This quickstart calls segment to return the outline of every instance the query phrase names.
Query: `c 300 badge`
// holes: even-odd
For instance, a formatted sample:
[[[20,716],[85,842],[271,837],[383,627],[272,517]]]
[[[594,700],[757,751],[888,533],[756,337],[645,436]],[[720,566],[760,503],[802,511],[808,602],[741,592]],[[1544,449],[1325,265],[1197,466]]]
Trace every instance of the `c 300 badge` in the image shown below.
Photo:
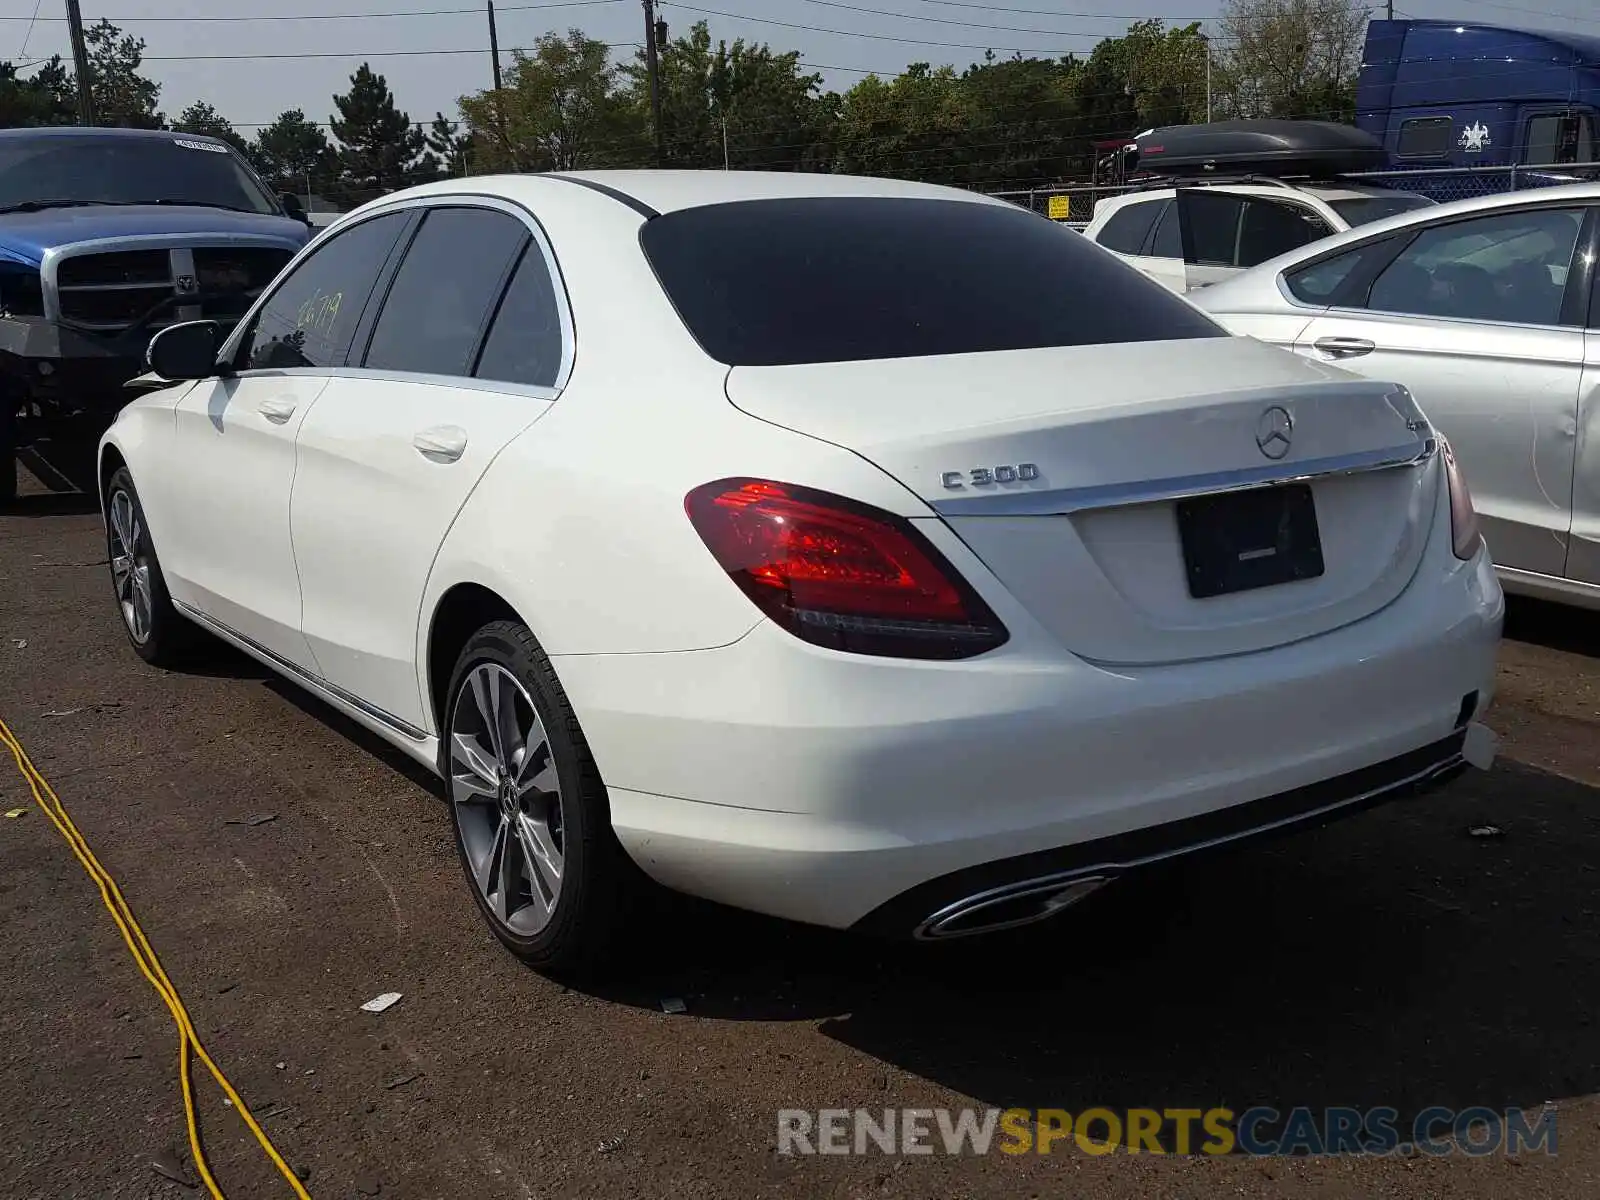
[[[941,480],[946,489],[959,489],[969,486],[980,487],[1037,480],[1039,476],[1039,468],[1030,462],[1011,465],[999,465],[991,467],[969,469],[968,471],[950,471],[942,473]]]

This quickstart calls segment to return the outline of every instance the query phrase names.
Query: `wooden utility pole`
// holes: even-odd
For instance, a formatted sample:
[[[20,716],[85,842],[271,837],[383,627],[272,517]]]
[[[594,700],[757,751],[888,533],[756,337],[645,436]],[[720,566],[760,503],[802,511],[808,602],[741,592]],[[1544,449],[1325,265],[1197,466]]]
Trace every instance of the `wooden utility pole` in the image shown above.
[[[646,38],[646,55],[656,152],[656,163],[658,167],[665,166],[665,154],[661,112],[659,81],[659,66],[656,40],[657,32],[654,5],[654,0],[643,0]]]
[[[505,117],[501,64],[499,56],[497,29],[493,0],[486,0],[492,67],[492,79],[494,91],[494,118],[499,138],[512,168],[517,168],[516,157],[510,145]]]
[[[492,74],[493,86],[496,92],[500,91],[502,87],[501,63],[499,58],[497,28],[493,0],[487,0],[487,12],[492,64]]]
[[[87,126],[94,124],[94,117],[88,58],[83,29],[81,13],[78,0],[66,0],[67,19],[74,61],[78,104],[78,120],[80,125]]]

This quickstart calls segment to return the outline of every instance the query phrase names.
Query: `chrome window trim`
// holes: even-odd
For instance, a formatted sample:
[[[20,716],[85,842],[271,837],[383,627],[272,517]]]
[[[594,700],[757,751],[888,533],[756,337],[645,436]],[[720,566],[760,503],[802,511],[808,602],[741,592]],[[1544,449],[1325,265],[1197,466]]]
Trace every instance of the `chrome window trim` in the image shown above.
[[[41,282],[43,297],[44,318],[53,323],[61,320],[58,279],[61,263],[68,259],[100,254],[142,250],[166,250],[170,257],[173,252],[215,248],[267,248],[291,251],[290,266],[296,260],[299,247],[292,241],[270,234],[235,233],[231,234],[176,233],[135,235],[94,239],[48,248],[41,257]]]
[[[331,377],[426,385],[443,386],[459,389],[525,396],[544,401],[554,401],[559,397],[561,389],[508,381],[420,372],[411,372],[382,368],[367,368],[345,367],[326,369]]]
[[[1262,466],[1137,482],[1048,489],[1034,492],[1004,493],[935,501],[930,505],[940,516],[1028,516],[1069,515],[1081,512],[1156,503],[1367,472],[1425,465],[1438,453],[1438,442],[1429,428],[1420,442],[1290,463],[1270,463]]]
[[[230,361],[245,330],[251,328],[259,313],[303,261],[329,240],[373,219],[399,212],[444,207],[482,208],[503,213],[522,222],[542,255],[553,285],[561,327],[562,354],[553,386],[546,388],[502,382],[490,391],[518,388],[551,393],[550,400],[563,392],[575,364],[576,332],[567,285],[551,243],[536,215],[527,207],[504,198],[473,191],[431,193],[392,201],[380,201],[353,220],[346,216],[314,237],[284,268],[273,285],[240,320],[219,351],[219,361]],[[476,380],[469,376],[440,376],[382,371],[373,374],[380,378],[401,377],[415,381],[444,382],[456,386],[495,382]],[[305,368],[341,372],[360,372],[365,377],[366,368],[347,366],[336,368]]]

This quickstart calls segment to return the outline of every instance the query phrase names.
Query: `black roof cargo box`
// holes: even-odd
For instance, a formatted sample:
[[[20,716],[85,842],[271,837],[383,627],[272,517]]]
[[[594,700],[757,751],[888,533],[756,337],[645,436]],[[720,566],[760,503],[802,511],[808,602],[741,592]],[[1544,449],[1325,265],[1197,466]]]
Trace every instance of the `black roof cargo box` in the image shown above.
[[[1201,176],[1210,174],[1329,177],[1357,171],[1381,169],[1387,162],[1382,142],[1355,127],[1329,122],[1293,120],[1261,119],[1225,121],[1154,129],[1135,137],[1136,161],[1129,168],[1173,175]]]

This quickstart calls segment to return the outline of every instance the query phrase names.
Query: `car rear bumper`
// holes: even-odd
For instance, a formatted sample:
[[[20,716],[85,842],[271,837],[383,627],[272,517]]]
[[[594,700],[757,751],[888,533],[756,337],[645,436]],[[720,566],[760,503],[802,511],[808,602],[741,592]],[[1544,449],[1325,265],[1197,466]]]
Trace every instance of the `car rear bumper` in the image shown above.
[[[678,654],[562,656],[554,661],[607,782],[616,834],[640,867],[667,886],[741,907],[833,927],[860,925],[912,933],[940,908],[985,891],[1099,867],[1125,869],[1146,859],[1356,810],[1459,770],[1461,732],[1490,700],[1504,600],[1486,554],[1438,579],[1420,580],[1383,611],[1339,630],[1269,651],[1170,666],[1106,669],[1070,658],[1024,628],[1001,650],[963,663],[917,663],[837,654],[812,647],[765,623],[730,647]],[[1224,833],[1197,833],[1212,819]]]

